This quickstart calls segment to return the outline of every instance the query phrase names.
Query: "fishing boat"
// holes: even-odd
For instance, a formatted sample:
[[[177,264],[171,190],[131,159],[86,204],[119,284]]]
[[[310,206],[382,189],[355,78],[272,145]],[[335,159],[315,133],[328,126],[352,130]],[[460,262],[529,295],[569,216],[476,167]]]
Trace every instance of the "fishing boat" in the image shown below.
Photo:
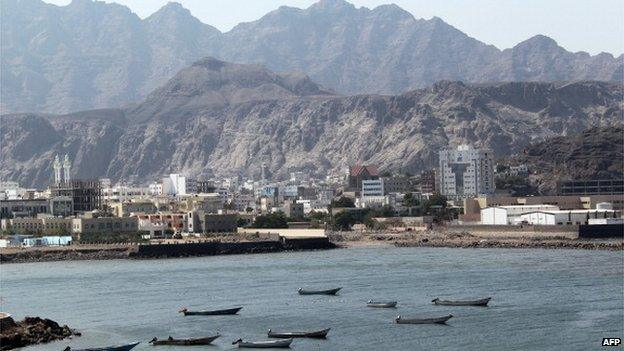
[[[488,305],[488,304],[491,299],[491,297],[487,297],[487,298],[476,300],[461,300],[455,301],[445,300],[441,300],[438,298],[432,299],[432,303],[436,305],[457,306],[480,306],[484,307]]]
[[[181,346],[204,345],[208,345],[220,336],[218,333],[217,335],[208,337],[200,338],[175,339],[171,337],[163,340],[158,340],[155,336],[150,342],[153,346],[163,345],[174,345]]]
[[[367,306],[369,307],[380,308],[392,308],[396,307],[397,303],[396,301],[376,301],[370,300],[367,302]]]
[[[311,338],[324,339],[327,335],[331,328],[321,330],[308,332],[283,332],[279,333],[277,332],[273,332],[270,328],[268,331],[268,337],[273,338]]]
[[[288,339],[273,341],[256,341],[252,342],[248,341],[243,341],[241,338],[231,344],[238,345],[239,348],[289,348],[293,340],[292,338]]]
[[[243,307],[237,307],[235,308],[228,309],[214,310],[192,311],[187,310],[187,308],[182,308],[179,312],[184,314],[185,316],[194,315],[234,315],[238,313],[242,308]]]
[[[404,318],[398,315],[395,321],[398,324],[442,324],[446,323],[449,319],[453,317],[452,315],[447,315],[447,316],[428,318]]]
[[[342,288],[340,287],[336,288],[327,290],[308,290],[301,288],[298,289],[298,293],[301,295],[336,295]]]
[[[132,349],[140,343],[141,342],[135,342],[131,343],[122,345],[112,346],[97,348],[75,349],[70,348],[69,346],[64,349],[63,351],[128,351]]]

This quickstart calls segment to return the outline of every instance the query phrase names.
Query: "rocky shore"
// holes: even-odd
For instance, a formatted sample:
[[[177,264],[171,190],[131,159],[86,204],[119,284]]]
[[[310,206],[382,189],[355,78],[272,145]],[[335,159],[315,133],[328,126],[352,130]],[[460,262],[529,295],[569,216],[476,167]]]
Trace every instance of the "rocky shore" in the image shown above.
[[[73,247],[51,248],[40,248],[22,249],[0,252],[0,263],[7,263],[45,262],[53,261],[80,260],[127,259],[134,250],[134,246],[125,246],[123,247],[97,247],[93,248]]]
[[[481,237],[472,235],[468,233],[453,233],[434,231],[395,233],[386,232],[364,233],[346,232],[329,234],[330,240],[340,246],[346,247],[378,245],[391,245],[399,247],[442,247],[465,248],[525,248],[603,250],[624,250],[624,242],[620,239],[598,240],[590,240],[572,239],[564,237],[540,237],[536,236],[498,237]]]
[[[46,343],[51,341],[63,339],[81,335],[80,333],[71,329],[66,325],[61,326],[56,322],[49,319],[44,319],[37,317],[27,317],[16,323],[10,315],[3,314],[1,318],[0,328],[0,350],[4,351],[36,344]]]

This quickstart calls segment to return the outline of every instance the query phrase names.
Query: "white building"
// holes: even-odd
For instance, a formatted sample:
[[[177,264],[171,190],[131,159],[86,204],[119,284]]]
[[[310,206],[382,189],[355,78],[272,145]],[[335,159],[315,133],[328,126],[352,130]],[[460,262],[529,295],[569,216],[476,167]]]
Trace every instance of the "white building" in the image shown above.
[[[612,219],[618,215],[614,210],[585,209],[580,209],[576,210],[539,211],[527,213],[520,215],[520,222],[535,225],[569,225],[592,224],[607,224],[610,217]],[[595,219],[603,219],[605,223],[596,222]]]
[[[495,188],[494,179],[493,154],[491,150],[485,149],[476,149],[468,145],[460,145],[454,150],[444,150],[439,152],[439,187],[441,194],[451,197],[459,198],[489,194],[493,193]]]
[[[384,185],[382,179],[378,179],[374,180],[362,180],[362,186],[361,197],[365,198],[366,197],[375,197],[384,196]]]
[[[162,194],[167,195],[186,195],[187,193],[186,181],[186,177],[179,174],[171,174],[162,180]]]
[[[555,211],[559,210],[559,207],[552,205],[538,204],[536,205],[514,205],[504,206],[488,207],[481,210],[481,224],[490,225],[504,225],[515,224],[519,221],[518,219],[522,214],[537,211]]]
[[[154,182],[149,185],[149,191],[150,195],[155,196],[162,195],[163,193],[163,184],[160,182]]]

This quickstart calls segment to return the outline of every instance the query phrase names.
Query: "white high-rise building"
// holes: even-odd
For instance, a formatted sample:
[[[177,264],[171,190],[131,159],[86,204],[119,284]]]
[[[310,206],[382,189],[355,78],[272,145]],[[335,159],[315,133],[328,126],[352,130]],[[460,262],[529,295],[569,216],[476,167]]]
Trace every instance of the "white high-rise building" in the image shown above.
[[[468,145],[459,145],[457,149],[440,151],[439,156],[439,188],[441,194],[449,197],[460,198],[471,196],[485,195],[493,193],[495,188],[494,179],[493,151],[486,149],[476,149]]]
[[[179,174],[170,174],[169,177],[163,178],[162,183],[162,193],[166,195],[187,195],[186,177]]]

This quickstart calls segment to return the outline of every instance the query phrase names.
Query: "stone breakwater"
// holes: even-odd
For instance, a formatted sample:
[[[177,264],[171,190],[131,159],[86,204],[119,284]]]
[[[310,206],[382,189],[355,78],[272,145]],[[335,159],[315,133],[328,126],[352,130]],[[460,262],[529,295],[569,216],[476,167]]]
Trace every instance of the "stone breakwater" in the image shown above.
[[[445,247],[468,248],[530,248],[553,249],[573,249],[596,250],[624,250],[624,243],[620,242],[589,242],[574,240],[504,240],[500,239],[458,240],[431,240],[423,239],[419,241],[409,240],[400,240],[393,242],[396,247]]]
[[[76,248],[70,247],[56,248],[26,249],[0,253],[0,262],[4,263],[46,262],[53,261],[78,260],[93,260],[116,259],[127,259],[135,249],[134,246],[124,246],[126,247],[104,248],[106,247],[94,248]]]
[[[528,248],[561,249],[608,250],[624,250],[624,242],[620,239],[599,240],[581,239],[573,239],[563,236],[550,236],[520,235],[512,236],[502,235],[498,237],[491,235],[484,237],[478,236],[468,233],[463,233],[439,231],[407,232],[398,233],[394,232],[380,232],[367,233],[349,232],[335,232],[329,234],[330,240],[340,246],[385,245],[393,245],[399,247],[443,247],[466,248]]]
[[[25,317],[22,321],[16,322],[10,316],[6,315],[2,318],[0,326],[0,350],[4,351],[36,344],[46,343],[51,341],[69,338],[75,335],[79,337],[80,333],[71,329],[66,325],[61,326],[56,322],[49,319],[44,319],[37,317]]]

